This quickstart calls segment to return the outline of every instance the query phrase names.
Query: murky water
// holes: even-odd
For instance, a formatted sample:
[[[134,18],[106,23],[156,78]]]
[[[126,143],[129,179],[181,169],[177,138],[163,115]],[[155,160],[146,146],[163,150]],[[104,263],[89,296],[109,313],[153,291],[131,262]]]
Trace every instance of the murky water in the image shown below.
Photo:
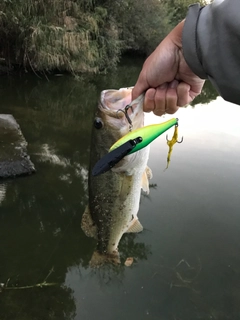
[[[81,217],[87,202],[87,174],[92,113],[102,89],[129,86],[135,83],[140,67],[140,61],[127,61],[113,74],[91,77],[77,81],[68,76],[44,78],[29,75],[11,78],[0,78],[1,106],[0,112],[14,114],[28,143],[28,150],[37,170],[36,175],[0,183],[0,282],[6,284],[7,288],[0,292],[0,320],[49,320],[136,319],[187,320],[204,319],[230,320],[240,319],[240,182],[239,162],[240,158],[240,107],[223,101],[211,88],[206,88],[194,107],[190,106],[178,112],[179,124],[179,136],[184,135],[184,142],[174,147],[169,168],[165,172],[167,153],[167,147],[164,134],[152,143],[149,165],[153,172],[152,187],[149,196],[142,196],[139,217],[145,229],[142,233],[124,235],[119,246],[122,262],[120,267],[107,266],[97,270],[90,269],[88,264],[95,247],[95,241],[85,236],[80,227]],[[126,257],[134,257],[134,263],[130,268],[123,266]],[[160,122],[159,118],[147,115],[147,123]],[[50,286],[30,287],[45,281]],[[171,129],[167,135],[173,135]]]

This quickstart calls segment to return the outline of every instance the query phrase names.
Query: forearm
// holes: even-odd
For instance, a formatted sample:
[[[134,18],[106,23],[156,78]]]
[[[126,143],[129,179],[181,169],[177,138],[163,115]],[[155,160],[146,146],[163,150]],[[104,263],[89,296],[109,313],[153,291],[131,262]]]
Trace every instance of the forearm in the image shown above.
[[[184,26],[182,39],[184,56],[189,66],[195,74],[204,79],[210,79],[223,98],[229,101],[240,104],[240,0],[216,0],[211,4],[201,9],[198,4],[190,6],[189,11]]]

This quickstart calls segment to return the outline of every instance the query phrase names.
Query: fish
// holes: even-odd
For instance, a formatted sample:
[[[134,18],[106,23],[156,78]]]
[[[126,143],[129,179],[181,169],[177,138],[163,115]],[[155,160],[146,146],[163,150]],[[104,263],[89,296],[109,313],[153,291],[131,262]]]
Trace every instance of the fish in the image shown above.
[[[149,192],[149,181],[152,177],[151,169],[147,165],[149,157],[150,145],[132,154],[127,155],[108,171],[100,175],[94,176],[92,170],[97,161],[109,152],[110,147],[118,140],[129,132],[129,118],[131,122],[131,129],[134,130],[144,126],[144,115],[143,108],[144,94],[131,102],[132,87],[117,90],[113,89],[103,90],[100,95],[100,99],[94,115],[91,139],[89,171],[88,184],[89,201],[82,218],[81,225],[82,229],[87,236],[95,238],[97,241],[96,249],[89,264],[94,267],[107,263],[120,264],[120,258],[118,250],[118,245],[124,233],[137,233],[143,231],[143,227],[139,221],[138,214],[141,194],[141,190],[148,194]],[[131,103],[131,107],[128,111],[128,117],[121,111]]]

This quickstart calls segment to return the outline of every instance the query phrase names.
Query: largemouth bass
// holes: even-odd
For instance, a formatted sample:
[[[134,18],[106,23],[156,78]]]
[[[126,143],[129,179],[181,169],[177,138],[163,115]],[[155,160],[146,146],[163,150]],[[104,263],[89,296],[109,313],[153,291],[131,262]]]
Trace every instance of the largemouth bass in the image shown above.
[[[89,180],[88,179],[89,195],[89,203],[83,215],[82,222],[82,228],[86,235],[97,239],[97,248],[91,260],[91,265],[95,266],[107,262],[119,263],[118,244],[123,234],[129,232],[139,232],[144,229],[138,219],[137,215],[139,208],[141,189],[149,194],[149,178],[151,178],[151,171],[147,166],[149,155],[149,146],[125,157],[109,171],[101,175],[97,176],[92,176],[92,169],[96,162],[108,152],[110,147],[119,139],[129,132],[129,120],[123,112],[119,111],[131,102],[131,94],[132,88],[123,88],[119,90],[105,90],[101,92],[100,101],[96,110],[93,124],[90,157]],[[142,95],[132,103],[132,107],[128,111],[128,116],[132,123],[133,130],[144,126],[143,99]]]

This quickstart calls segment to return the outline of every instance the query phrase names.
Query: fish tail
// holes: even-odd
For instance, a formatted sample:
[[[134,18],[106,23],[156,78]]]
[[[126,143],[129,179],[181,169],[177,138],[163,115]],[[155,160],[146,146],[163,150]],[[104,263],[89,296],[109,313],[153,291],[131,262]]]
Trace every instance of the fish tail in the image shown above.
[[[90,261],[90,266],[94,268],[97,268],[103,265],[108,264],[112,264],[116,265],[120,264],[120,257],[118,251],[114,251],[114,252],[110,254],[110,253],[105,254],[95,250]]]

